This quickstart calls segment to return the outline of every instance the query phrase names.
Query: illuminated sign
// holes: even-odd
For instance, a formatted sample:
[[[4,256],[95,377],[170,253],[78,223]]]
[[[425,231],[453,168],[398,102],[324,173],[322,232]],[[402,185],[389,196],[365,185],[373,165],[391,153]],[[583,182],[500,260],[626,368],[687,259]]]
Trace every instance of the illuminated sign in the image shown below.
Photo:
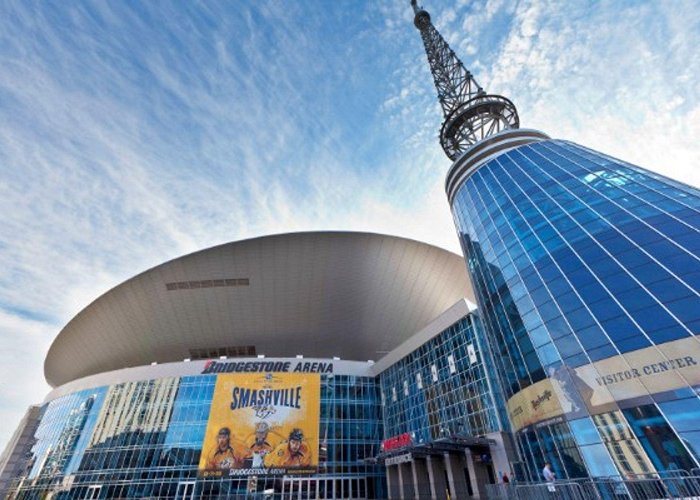
[[[405,433],[387,439],[382,442],[382,447],[384,451],[388,451],[409,446],[412,444],[412,439],[410,433]]]

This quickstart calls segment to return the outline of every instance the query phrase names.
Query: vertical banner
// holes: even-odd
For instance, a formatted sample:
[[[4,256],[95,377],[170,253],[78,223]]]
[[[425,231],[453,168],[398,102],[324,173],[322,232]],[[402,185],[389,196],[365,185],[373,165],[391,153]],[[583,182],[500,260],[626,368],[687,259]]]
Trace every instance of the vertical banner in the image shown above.
[[[207,477],[312,473],[317,472],[319,441],[320,393],[320,375],[309,373],[235,373],[231,374],[218,374],[199,464],[200,476]]]

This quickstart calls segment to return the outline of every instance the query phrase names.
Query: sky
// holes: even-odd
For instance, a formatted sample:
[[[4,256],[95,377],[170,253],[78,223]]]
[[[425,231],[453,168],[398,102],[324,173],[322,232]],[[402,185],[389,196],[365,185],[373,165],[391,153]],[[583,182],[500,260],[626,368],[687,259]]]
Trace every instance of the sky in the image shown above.
[[[172,258],[221,243],[268,234],[312,230],[350,230],[386,233],[420,240],[460,252],[444,190],[444,175],[451,164],[437,143],[442,118],[419,33],[413,26],[409,0],[274,0],[178,2],[18,0],[0,3],[0,423],[1,450],[29,405],[41,402],[49,389],[43,378],[43,361],[51,341],[73,316],[104,292],[136,274]],[[700,3],[694,0],[424,0],[433,22],[485,90],[509,97],[518,107],[521,126],[573,141],[698,187],[700,182],[700,54]]]

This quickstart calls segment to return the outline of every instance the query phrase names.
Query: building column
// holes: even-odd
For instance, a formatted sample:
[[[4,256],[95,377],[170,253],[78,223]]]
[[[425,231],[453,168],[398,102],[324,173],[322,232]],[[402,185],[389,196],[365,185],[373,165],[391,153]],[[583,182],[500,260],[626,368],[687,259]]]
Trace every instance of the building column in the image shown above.
[[[468,490],[465,481],[460,479],[463,475],[461,460],[456,454],[446,452],[444,455],[444,459],[450,487],[451,497],[454,499],[460,499],[469,497]]]
[[[414,458],[412,464],[412,468],[414,488],[415,498],[419,500],[421,499],[432,498],[432,494],[430,484],[430,480],[426,481],[429,475],[425,459]]]
[[[483,487],[476,469],[476,465],[474,461],[474,456],[472,452],[469,448],[464,449],[465,461],[467,467],[469,478],[471,485],[474,497],[479,498],[483,496],[485,499],[485,488]]]
[[[513,474],[514,472],[511,468],[511,462],[518,461],[517,455],[513,447],[512,439],[502,432],[494,432],[486,435],[487,438],[496,441],[496,444],[492,444],[489,448],[496,477],[496,483],[501,482],[502,474],[507,473],[510,479],[514,479]]]
[[[438,456],[426,456],[426,464],[428,472],[430,487],[430,495],[432,500],[438,500],[446,497],[447,486],[445,482],[444,469],[442,465],[442,461]]]
[[[394,465],[386,466],[387,490],[387,495],[388,499],[402,499],[400,492],[399,486],[400,482],[399,477],[399,471],[398,466]]]
[[[402,499],[409,499],[414,497],[415,490],[413,480],[412,466],[410,462],[405,462],[400,464],[399,463],[400,476],[402,480]]]
[[[398,488],[399,498],[403,500],[406,498],[405,494],[404,485],[405,483],[403,475],[403,471],[400,463],[396,465],[397,472],[398,484]]]

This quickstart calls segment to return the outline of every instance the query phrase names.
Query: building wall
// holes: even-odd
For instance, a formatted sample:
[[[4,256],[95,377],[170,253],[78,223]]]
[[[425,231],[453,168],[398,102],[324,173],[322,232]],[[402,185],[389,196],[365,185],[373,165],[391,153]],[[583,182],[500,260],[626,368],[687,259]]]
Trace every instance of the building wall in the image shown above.
[[[29,453],[35,442],[34,435],[41,416],[41,408],[38,406],[31,406],[25,414],[0,457],[0,498],[4,498],[14,479],[25,473]]]
[[[170,418],[179,384],[179,378],[167,378],[141,382],[131,382],[110,386],[108,390],[98,418],[100,424],[93,432],[89,445],[93,447],[127,432],[153,433],[166,432]]]
[[[499,395],[492,390],[486,367],[490,364],[490,359],[480,346],[482,334],[478,316],[472,313],[456,322],[380,373],[385,438],[409,433],[416,444],[425,443],[455,435],[477,436],[501,430],[495,402]]]
[[[652,467],[659,470],[696,467],[700,458],[700,402],[696,393],[700,382],[700,344],[695,334],[700,332],[700,191],[566,141],[550,140],[524,144],[478,166],[459,187],[451,205],[486,332],[507,400],[507,407],[526,469],[536,479],[545,461],[551,461],[559,477],[640,472]]]
[[[216,373],[126,382],[85,389],[51,399],[42,406],[43,417],[32,437],[35,441],[22,474],[15,478],[11,492],[19,498],[36,498],[53,491],[57,497],[102,498],[181,497],[193,481],[195,496],[207,497],[245,492],[251,485],[246,478],[198,478],[198,467],[216,381]],[[321,374],[318,465],[318,473],[299,478],[293,487],[319,493],[321,498],[348,497],[381,497],[385,495],[383,468],[364,460],[378,455],[382,426],[378,383],[374,377],[339,374]],[[282,478],[257,477],[258,488],[280,487]]]

